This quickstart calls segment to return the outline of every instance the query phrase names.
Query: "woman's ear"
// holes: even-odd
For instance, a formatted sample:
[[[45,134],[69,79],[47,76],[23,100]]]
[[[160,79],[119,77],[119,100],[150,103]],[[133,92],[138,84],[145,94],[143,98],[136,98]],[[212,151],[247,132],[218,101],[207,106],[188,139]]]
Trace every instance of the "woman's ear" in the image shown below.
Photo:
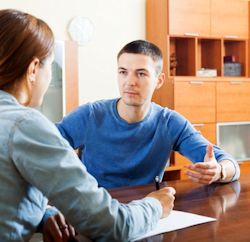
[[[40,62],[38,58],[34,58],[30,64],[29,65],[27,71],[27,80],[31,85],[35,85],[34,84],[36,81],[36,77],[39,70],[39,66]]]
[[[157,78],[156,88],[154,89],[158,89],[164,84],[165,80],[165,73],[160,73]]]

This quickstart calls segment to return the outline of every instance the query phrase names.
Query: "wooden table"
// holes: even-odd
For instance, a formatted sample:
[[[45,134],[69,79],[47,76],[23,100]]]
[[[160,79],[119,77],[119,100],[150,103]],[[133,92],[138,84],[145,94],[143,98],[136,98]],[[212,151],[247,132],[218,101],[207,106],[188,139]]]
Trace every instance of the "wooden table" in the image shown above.
[[[250,241],[250,175],[242,175],[239,181],[227,184],[214,184],[207,186],[202,185],[189,181],[172,181],[167,183],[163,183],[162,186],[172,186],[177,190],[174,209],[198,214],[213,217],[217,219],[217,221],[203,224],[175,231],[162,234],[141,240],[142,241],[154,242],[158,241],[175,242],[245,242]],[[121,202],[128,202],[133,200],[142,198],[147,194],[155,189],[154,185],[144,185],[146,186],[129,187],[110,190],[111,195],[116,198]]]

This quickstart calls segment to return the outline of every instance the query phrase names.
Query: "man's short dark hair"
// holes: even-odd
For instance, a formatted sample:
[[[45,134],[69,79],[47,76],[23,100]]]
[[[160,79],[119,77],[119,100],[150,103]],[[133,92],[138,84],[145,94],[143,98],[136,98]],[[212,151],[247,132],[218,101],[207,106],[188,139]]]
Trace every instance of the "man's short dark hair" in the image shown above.
[[[152,58],[156,65],[156,73],[159,74],[162,72],[163,64],[163,59],[161,50],[154,44],[145,40],[135,40],[125,45],[119,52],[117,56],[117,60],[119,59],[122,54],[127,53],[136,54],[140,54],[148,56]]]

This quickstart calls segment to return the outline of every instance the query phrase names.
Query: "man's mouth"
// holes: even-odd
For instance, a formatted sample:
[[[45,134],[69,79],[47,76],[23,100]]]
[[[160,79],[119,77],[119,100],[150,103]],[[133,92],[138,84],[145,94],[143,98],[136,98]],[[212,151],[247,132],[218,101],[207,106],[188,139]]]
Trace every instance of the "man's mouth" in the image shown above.
[[[125,94],[132,95],[138,95],[138,93],[134,91],[131,91],[127,90],[129,91],[124,91]]]

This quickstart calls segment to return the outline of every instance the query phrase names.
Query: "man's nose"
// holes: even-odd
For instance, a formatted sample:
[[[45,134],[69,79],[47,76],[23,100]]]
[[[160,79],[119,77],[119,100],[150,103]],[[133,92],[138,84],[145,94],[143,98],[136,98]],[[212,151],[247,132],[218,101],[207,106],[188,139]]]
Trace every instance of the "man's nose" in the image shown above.
[[[137,79],[135,75],[131,74],[129,75],[128,75],[126,80],[126,84],[132,86],[136,85],[137,81]]]

